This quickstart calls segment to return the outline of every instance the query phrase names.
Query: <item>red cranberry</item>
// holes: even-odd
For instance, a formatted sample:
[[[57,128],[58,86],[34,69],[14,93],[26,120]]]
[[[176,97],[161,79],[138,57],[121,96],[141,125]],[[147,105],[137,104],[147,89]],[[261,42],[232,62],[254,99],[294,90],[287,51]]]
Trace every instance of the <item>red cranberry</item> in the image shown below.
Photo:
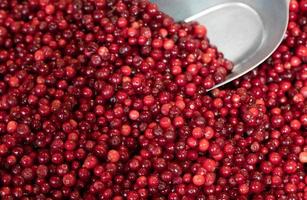
[[[108,153],[108,160],[110,160],[112,162],[117,162],[120,158],[120,153],[119,155],[118,151],[114,150],[110,150]]]
[[[63,176],[63,184],[68,187],[71,187],[75,185],[76,183],[76,177],[72,174],[67,174]]]
[[[265,200],[284,199],[305,199],[307,179],[305,169],[307,147],[306,132],[307,123],[306,104],[307,93],[306,48],[306,6],[307,0],[291,0],[289,6],[289,22],[285,39],[269,59],[265,61],[256,69],[222,88],[206,92],[217,83],[223,81],[233,66],[214,45],[210,44],[205,27],[195,22],[177,22],[159,10],[156,5],[147,0],[132,1],[128,0],[113,1],[99,0],[84,1],[15,0],[0,2],[0,199],[98,199],[187,199],[261,199]]]

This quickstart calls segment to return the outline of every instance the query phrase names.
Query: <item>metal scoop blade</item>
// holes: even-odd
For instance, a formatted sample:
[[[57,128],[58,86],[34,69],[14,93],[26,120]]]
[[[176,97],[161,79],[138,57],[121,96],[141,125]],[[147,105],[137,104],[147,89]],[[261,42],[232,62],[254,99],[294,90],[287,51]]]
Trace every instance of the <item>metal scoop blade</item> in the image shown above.
[[[257,67],[271,55],[281,43],[287,28],[289,15],[289,0],[152,0],[152,2],[157,4],[161,10],[171,16],[178,21],[197,21],[207,27],[208,31],[208,37],[211,43],[217,46],[218,50],[223,53],[225,57],[234,63],[234,69],[226,78],[226,80],[214,86],[209,90],[219,87],[236,79]]]

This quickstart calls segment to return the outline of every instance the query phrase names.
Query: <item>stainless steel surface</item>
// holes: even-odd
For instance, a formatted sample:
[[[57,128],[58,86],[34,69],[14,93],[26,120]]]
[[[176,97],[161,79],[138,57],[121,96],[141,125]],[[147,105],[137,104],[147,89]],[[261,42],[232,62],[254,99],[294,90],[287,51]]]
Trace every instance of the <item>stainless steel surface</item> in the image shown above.
[[[219,87],[245,74],[255,68],[271,55],[282,41],[287,27],[289,14],[288,8],[289,0],[151,0],[159,6],[161,10],[168,14],[178,21],[197,21],[207,27],[208,31],[208,37],[211,43],[217,46],[220,51],[223,52],[226,58],[234,62],[234,68],[232,72],[225,81],[217,85],[213,89]]]

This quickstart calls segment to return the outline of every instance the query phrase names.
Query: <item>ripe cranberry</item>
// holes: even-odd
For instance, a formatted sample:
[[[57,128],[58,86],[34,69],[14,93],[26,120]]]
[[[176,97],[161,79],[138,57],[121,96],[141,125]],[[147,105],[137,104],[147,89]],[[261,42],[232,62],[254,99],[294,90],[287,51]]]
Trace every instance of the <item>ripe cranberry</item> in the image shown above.
[[[76,183],[76,177],[72,174],[67,174],[63,176],[63,184],[68,187],[71,187],[75,185]]]
[[[284,165],[284,170],[285,172],[290,174],[296,172],[297,168],[296,170],[297,166],[297,163],[294,161],[287,161]]]
[[[301,163],[307,163],[307,152],[301,152],[299,155],[299,159]]]
[[[159,10],[155,4],[147,0],[122,0],[118,1],[94,0],[57,1],[41,0],[7,1],[0,1],[0,199],[112,199],[116,200],[129,199],[241,199],[305,199],[307,179],[305,170],[306,156],[307,99],[306,42],[307,31],[306,0],[291,0],[289,6],[289,22],[284,40],[274,53],[255,70],[221,88],[208,92],[211,87],[225,79],[234,66],[209,40],[206,27],[195,22],[177,22]]]
[[[203,152],[207,151],[209,147],[209,143],[207,139],[201,139],[199,142],[199,148],[198,146],[199,151]]]
[[[193,183],[197,186],[201,186],[205,184],[205,177],[202,175],[195,175],[193,178]]]
[[[96,157],[91,155],[87,157],[84,162],[83,165],[84,168],[91,169],[95,168],[95,167],[98,163],[98,161]]]
[[[117,162],[120,158],[120,153],[119,155],[118,151],[114,150],[110,150],[108,153],[108,160],[110,160],[112,162]]]

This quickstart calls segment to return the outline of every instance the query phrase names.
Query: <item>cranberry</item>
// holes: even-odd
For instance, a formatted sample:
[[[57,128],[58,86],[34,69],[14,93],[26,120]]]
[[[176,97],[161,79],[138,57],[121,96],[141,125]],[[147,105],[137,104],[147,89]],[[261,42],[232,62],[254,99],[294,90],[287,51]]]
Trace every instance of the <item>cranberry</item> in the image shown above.
[[[119,155],[118,151],[114,150],[110,150],[108,153],[108,160],[110,160],[112,162],[117,162],[120,158],[120,153]]]
[[[297,164],[295,161],[287,161],[284,166],[284,168],[285,172],[290,174],[296,172]]]
[[[193,178],[193,182],[196,186],[200,186],[205,184],[205,179],[203,175],[195,175]]]
[[[305,163],[307,163],[307,152],[301,152],[299,156],[299,158],[300,162]]]
[[[71,187],[76,184],[76,177],[72,174],[67,174],[63,176],[63,184],[68,187]]]
[[[199,142],[199,148],[198,146],[199,151],[203,152],[207,151],[209,147],[209,143],[207,139],[201,139]]]
[[[176,22],[148,0],[99,0],[67,1],[31,0],[19,1],[0,1],[0,199],[112,199],[116,200],[129,199],[199,199],[305,199],[307,179],[305,167],[307,147],[306,133],[307,119],[306,14],[307,0],[291,0],[289,6],[289,23],[284,40],[274,53],[256,69],[222,88],[207,92],[206,90],[223,81],[233,66],[214,45],[210,44],[206,27],[195,22]]]
[[[95,168],[95,167],[98,163],[97,158],[95,156],[91,156],[91,155],[87,157],[84,162],[83,167],[88,169],[92,169]]]

